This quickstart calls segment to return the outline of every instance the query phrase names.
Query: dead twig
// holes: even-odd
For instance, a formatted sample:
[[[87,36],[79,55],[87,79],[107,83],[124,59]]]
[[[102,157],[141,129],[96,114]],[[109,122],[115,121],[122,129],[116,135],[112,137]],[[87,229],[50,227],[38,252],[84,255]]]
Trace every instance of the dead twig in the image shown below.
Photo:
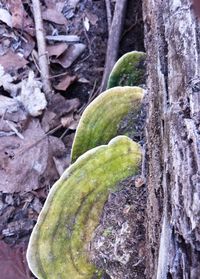
[[[86,30],[84,26],[83,32],[84,30],[84,34],[88,43],[89,52],[90,56],[92,52],[91,46],[91,43]]]
[[[69,130],[69,128],[67,128],[62,134],[60,137],[61,141],[62,140]]]
[[[53,79],[59,77],[64,76],[68,74],[67,70],[66,72],[55,75],[49,77],[51,78],[49,79]]]
[[[110,31],[108,40],[106,58],[105,66],[104,68],[104,72],[101,85],[100,88],[103,92],[106,88],[109,75],[117,59],[118,52],[120,39],[124,21],[126,11],[127,1],[128,0],[117,0],[115,7],[114,14]]]
[[[71,43],[69,44],[78,43],[80,41],[80,37],[75,35],[56,35],[52,36],[48,35],[47,37],[46,35],[46,39],[51,41],[62,42]]]
[[[32,0],[33,12],[35,24],[37,43],[38,49],[39,63],[41,76],[43,84],[43,89],[46,96],[49,101],[51,98],[52,91],[50,82],[49,77],[49,76],[48,55],[46,49],[45,34],[44,36],[43,22],[41,12],[40,1],[38,0]]]
[[[11,121],[5,120],[5,121],[9,127],[19,138],[23,140],[24,138],[24,137],[17,129]]]
[[[41,72],[39,66],[37,62],[38,58],[37,60],[38,56],[37,53],[34,49],[31,53],[31,56],[34,63],[39,73],[41,74]]]
[[[108,32],[108,35],[110,33],[112,21],[112,20],[111,5],[110,0],[105,0],[106,7],[107,17]]]

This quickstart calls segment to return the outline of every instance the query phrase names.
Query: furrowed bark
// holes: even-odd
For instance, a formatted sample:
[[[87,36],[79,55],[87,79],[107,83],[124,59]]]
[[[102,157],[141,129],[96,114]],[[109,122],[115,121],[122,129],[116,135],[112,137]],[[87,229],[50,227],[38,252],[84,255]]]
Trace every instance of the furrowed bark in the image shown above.
[[[145,29],[145,41],[147,56],[147,83],[149,98],[149,108],[146,131],[147,145],[147,178],[148,192],[147,215],[147,261],[148,265],[146,270],[147,278],[159,279],[176,278],[195,279],[199,278],[200,270],[200,164],[200,140],[199,136],[200,128],[200,37],[200,20],[196,16],[193,10],[192,2],[188,0],[181,0],[177,1],[171,0],[145,0],[143,4],[143,10]]]

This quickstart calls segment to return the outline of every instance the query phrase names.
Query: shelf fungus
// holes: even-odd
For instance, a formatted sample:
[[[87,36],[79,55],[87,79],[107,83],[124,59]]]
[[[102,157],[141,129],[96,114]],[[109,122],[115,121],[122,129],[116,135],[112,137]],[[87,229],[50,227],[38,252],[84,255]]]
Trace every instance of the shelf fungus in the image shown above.
[[[111,88],[117,86],[137,86],[141,85],[145,83],[145,64],[146,54],[143,52],[134,51],[127,53],[120,58],[116,63],[113,68],[110,74],[108,81],[107,88]]]
[[[79,156],[83,154],[90,149],[103,144],[107,144],[112,138],[118,135],[122,134],[119,128],[121,123],[126,116],[131,112],[136,116],[140,112],[141,108],[141,102],[143,95],[143,89],[139,87],[132,87],[126,86],[124,87],[117,87],[107,90],[99,95],[85,110],[81,118],[78,126],[76,132],[72,148],[71,161],[74,162]],[[132,118],[133,123],[135,118]]]
[[[98,279],[102,271],[97,271],[95,267],[90,261],[90,244],[93,237],[93,233],[99,222],[101,214],[104,204],[108,197],[109,192],[116,190],[118,183],[130,176],[135,175],[138,171],[141,159],[141,153],[140,146],[126,136],[118,136],[110,141],[108,145],[102,145],[90,150],[76,160],[77,161],[69,167],[51,189],[31,236],[27,253],[27,257],[30,268],[37,278],[42,279],[91,279],[95,274]]]

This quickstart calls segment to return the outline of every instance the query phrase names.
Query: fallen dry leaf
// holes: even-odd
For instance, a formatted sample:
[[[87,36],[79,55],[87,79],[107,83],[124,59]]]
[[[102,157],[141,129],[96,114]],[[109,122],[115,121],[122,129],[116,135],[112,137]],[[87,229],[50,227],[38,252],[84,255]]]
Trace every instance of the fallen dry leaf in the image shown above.
[[[26,254],[26,245],[23,243],[19,245],[13,246],[9,245],[2,241],[0,241],[0,265],[1,279],[31,279],[30,272],[28,271],[28,267],[25,254]]]
[[[59,44],[49,45],[48,44],[47,49],[48,55],[49,57],[54,56],[57,58],[58,57],[68,48],[68,45],[65,43],[57,43]]]
[[[1,56],[0,57],[0,64],[4,69],[5,72],[10,72],[15,71],[19,69],[24,67],[28,62],[25,58],[20,55],[9,50],[5,55]]]
[[[53,60],[63,66],[65,68],[69,68],[76,59],[82,54],[86,47],[84,44],[80,43],[72,45],[70,45],[68,49],[57,59]]]
[[[65,166],[63,166],[63,162],[64,164],[66,160],[62,160],[58,158],[54,157],[53,156],[54,163],[59,174],[61,176],[66,168],[68,167]],[[70,165],[70,160],[71,162],[70,158],[66,158],[68,159],[68,166]]]
[[[73,113],[71,113],[61,118],[61,123],[63,127],[68,128],[69,128],[71,124],[75,121],[74,118]]]
[[[65,76],[64,76],[60,82],[56,85],[54,85],[54,88],[61,91],[66,91],[69,86],[76,81],[77,77],[75,76],[71,76],[67,75]]]
[[[55,167],[59,175],[60,177],[64,171],[70,164],[70,156],[67,156],[67,153],[66,148],[62,141],[59,139],[55,137],[51,137],[50,135],[49,140],[49,141],[52,151],[52,153],[56,155],[52,157],[55,165]],[[64,156],[63,158],[63,154],[65,154]]]
[[[98,20],[98,19],[97,15],[94,14],[89,11],[87,11],[86,14],[88,19],[92,25],[96,25]]]
[[[48,8],[53,8],[59,11],[63,11],[62,10],[65,4],[65,0],[59,0],[61,1],[53,0],[44,0],[45,3]]]
[[[47,8],[46,10],[42,12],[42,18],[45,20],[61,25],[66,25],[67,23],[67,21],[63,14],[55,9],[56,8]]]
[[[61,117],[62,117],[77,110],[80,105],[80,103],[79,99],[75,98],[74,99],[66,100],[64,97],[57,93],[58,94],[53,95],[53,96],[50,103],[49,104],[47,109],[44,113],[42,120],[42,127],[44,130],[46,132],[56,127],[61,124]]]
[[[69,113],[76,110],[80,106],[80,102],[78,98],[77,98],[66,100],[64,97],[57,93],[58,94],[53,95],[48,107],[50,111],[52,111],[57,114],[56,115],[60,117]]]
[[[71,113],[71,114],[65,116],[61,118],[61,123],[63,127],[73,130],[76,130],[77,127],[80,119],[80,117],[74,117],[74,114]]]
[[[29,57],[29,56],[34,48],[35,46],[35,42],[33,38],[28,34],[23,34],[25,40],[22,40],[21,47],[23,51],[23,54],[25,58]]]
[[[80,41],[80,37],[76,35],[56,35],[50,36],[52,35],[48,35],[47,34],[46,39],[50,41],[62,42],[71,43],[78,42]]]
[[[7,193],[30,191],[42,187],[46,185],[52,185],[54,181],[58,178],[58,174],[54,164],[53,159],[59,151],[56,152],[56,154],[53,152],[48,140],[48,137],[44,137],[44,132],[40,125],[39,120],[35,119],[32,119],[29,124],[26,130],[22,133],[24,140],[21,139],[16,136],[4,137],[0,137],[0,178],[1,176],[0,185],[0,191]],[[61,149],[60,153],[65,158],[65,153],[63,154]],[[57,146],[53,147],[57,149]]]
[[[10,27],[12,28],[12,17],[8,11],[6,9],[0,8],[0,20],[5,23]]]
[[[7,1],[9,8],[10,11],[12,15],[12,26],[17,29],[21,30],[24,32],[26,32],[32,36],[33,36],[35,32],[34,25],[32,18],[28,15],[24,8],[23,4],[21,0],[7,0]]]

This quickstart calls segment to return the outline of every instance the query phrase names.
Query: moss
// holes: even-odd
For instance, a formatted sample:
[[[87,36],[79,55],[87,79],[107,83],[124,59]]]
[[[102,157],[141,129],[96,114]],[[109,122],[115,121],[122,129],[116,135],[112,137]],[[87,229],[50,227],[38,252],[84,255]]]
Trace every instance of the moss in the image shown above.
[[[142,88],[138,87],[127,87],[117,87],[107,90],[101,94],[87,107],[82,116],[78,126],[76,132],[72,149],[71,159],[73,163],[79,156],[83,154],[90,149],[103,144],[107,144],[111,139],[117,135],[119,135],[118,130],[118,125],[124,117],[128,114],[131,109],[136,114],[140,111],[141,107],[141,100],[143,96],[143,92]]]
[[[139,145],[128,138],[124,136],[117,136],[107,145],[100,146],[90,150],[76,160],[77,161],[69,167],[51,189],[47,199],[32,233],[28,248],[27,255],[29,266],[33,273],[40,279],[87,279],[91,278],[95,274],[100,275],[90,261],[89,244],[92,239],[94,229],[97,227],[104,204],[107,199],[109,192],[115,190],[116,185],[122,180],[137,173],[141,159],[141,153]]]
[[[112,229],[114,228],[110,227],[107,227],[109,228],[106,228],[102,234],[105,238],[106,237],[112,234]]]
[[[107,88],[111,88],[117,86],[138,86],[145,83],[145,60],[146,56],[145,53],[136,51],[132,51],[132,52],[127,53],[120,58],[116,63],[109,77]]]

